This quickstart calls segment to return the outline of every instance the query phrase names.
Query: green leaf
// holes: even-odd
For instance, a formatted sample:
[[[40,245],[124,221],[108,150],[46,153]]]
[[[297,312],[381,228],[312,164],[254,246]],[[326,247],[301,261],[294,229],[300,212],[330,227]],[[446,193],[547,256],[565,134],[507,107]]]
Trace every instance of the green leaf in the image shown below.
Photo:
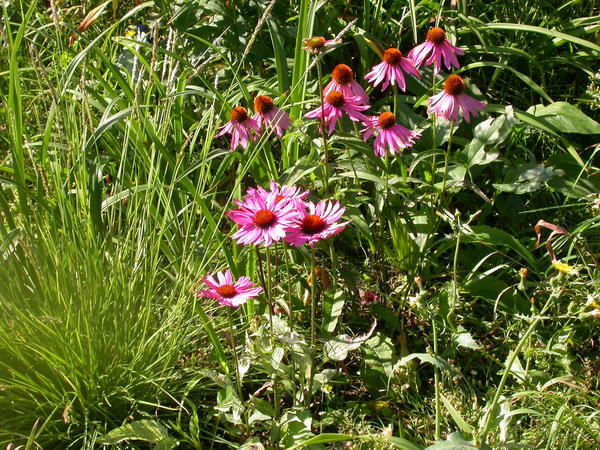
[[[336,327],[339,318],[343,310],[346,298],[342,290],[335,292],[331,291],[325,291],[323,297],[323,308],[322,306],[323,317],[321,329],[323,334],[326,335],[333,333]]]
[[[460,434],[460,432],[455,432],[448,436],[446,441],[441,441],[431,446],[425,448],[425,450],[458,450],[477,449],[470,440],[465,440]]]
[[[421,450],[421,447],[418,446],[409,441],[402,438],[394,437],[387,437],[385,438],[392,447],[395,448],[403,450]]]
[[[474,350],[480,347],[478,343],[474,339],[470,333],[465,330],[454,335],[454,341],[457,345],[457,346],[469,348]]]
[[[511,192],[517,194],[521,194],[534,192],[542,188],[543,184],[556,177],[560,177],[565,173],[561,170],[556,170],[551,167],[545,167],[541,164],[529,163],[508,171],[505,176],[504,183],[494,183],[493,185],[497,190],[505,192]]]
[[[533,115],[540,121],[557,132],[567,133],[588,134],[600,134],[600,124],[586,115],[575,106],[565,102],[557,102],[546,106],[542,105],[535,105],[530,107],[526,112]]]
[[[510,105],[506,107],[506,112],[498,117],[488,119],[478,124],[474,129],[473,134],[473,138],[465,147],[461,153],[466,159],[466,166],[471,167],[478,165],[483,165],[491,163],[498,158],[499,152],[495,148],[504,141],[517,121],[515,118],[513,109]],[[486,146],[493,147],[493,151],[487,152],[485,151]]]
[[[425,353],[414,353],[407,356],[399,360],[395,367],[404,366],[409,362],[414,359],[420,359],[421,363],[426,362],[431,364],[437,367],[442,370],[446,370],[451,371],[451,367],[449,365],[445,360],[440,357]]]
[[[108,445],[115,445],[124,441],[135,440],[139,440],[150,443],[156,443],[155,449],[168,450],[173,448],[178,445],[178,441],[169,435],[167,429],[157,421],[147,420],[142,420],[133,422],[112,430],[98,440],[98,443]]]
[[[462,417],[446,397],[442,393],[441,397],[440,397],[446,408],[460,429],[464,432],[469,434],[473,434],[473,429]]]
[[[505,231],[484,225],[467,227],[463,232],[464,233],[462,238],[464,242],[479,243],[485,244],[494,247],[506,247],[518,253],[529,265],[533,269],[537,271],[538,265],[537,261],[528,249],[522,244],[516,238]]]
[[[563,33],[557,31],[535,26],[512,23],[489,23],[485,24],[477,25],[477,28],[498,29],[533,32],[546,35],[566,41],[574,43],[582,46],[597,52],[600,52],[600,47],[592,42]]]
[[[354,438],[354,435],[349,434],[327,433],[323,433],[316,436],[310,438],[290,448],[289,450],[297,449],[305,447],[305,446],[322,444],[334,442],[339,442],[351,440]]]
[[[370,338],[376,326],[377,322],[375,321],[368,332],[353,338],[345,334],[336,336],[336,337],[328,340],[323,347],[323,351],[326,357],[335,361],[342,361],[346,358],[349,351],[357,349]]]

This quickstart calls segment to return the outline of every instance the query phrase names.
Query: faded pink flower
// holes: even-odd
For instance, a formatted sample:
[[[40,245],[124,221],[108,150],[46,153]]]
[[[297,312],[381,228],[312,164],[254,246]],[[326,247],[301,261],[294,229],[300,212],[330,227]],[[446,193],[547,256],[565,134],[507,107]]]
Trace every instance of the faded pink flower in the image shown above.
[[[470,123],[470,115],[477,117],[479,111],[485,108],[486,104],[471,97],[465,94],[466,86],[462,78],[457,75],[450,75],[444,82],[442,91],[428,99],[429,106],[427,112],[435,114],[449,120],[458,121],[459,115],[459,110],[462,111],[465,121]]]
[[[280,186],[274,181],[270,181],[270,192],[261,187],[253,188],[249,188],[244,198],[246,199],[253,196],[259,195],[266,199],[269,194],[273,192],[276,194],[276,202],[279,202],[283,200],[304,200],[309,194],[309,190],[303,191],[298,186],[288,186],[286,185]]]
[[[443,64],[448,70],[452,65],[456,68],[460,67],[456,55],[464,55],[464,51],[452,45],[446,37],[445,31],[441,28],[437,27],[433,27],[427,32],[426,41],[412,49],[407,56],[413,61],[414,65],[418,68],[424,63],[428,65],[434,64],[434,74],[439,73]]]
[[[227,211],[227,216],[239,225],[240,229],[231,238],[236,239],[238,244],[258,244],[263,243],[266,248],[273,242],[281,240],[285,235],[285,228],[290,225],[298,213],[295,202],[277,200],[278,192],[267,193],[264,197],[257,189],[245,196],[243,201],[234,201],[239,209]]]
[[[412,147],[420,135],[396,123],[396,118],[394,114],[390,112],[384,112],[377,116],[368,117],[364,122],[365,128],[361,131],[363,134],[363,139],[366,141],[377,131],[377,136],[374,143],[374,152],[376,156],[385,157],[386,151],[386,147],[389,147],[390,154],[399,153],[405,148]]]
[[[264,127],[273,129],[276,135],[281,138],[283,135],[283,131],[287,129],[290,125],[289,117],[287,113],[274,105],[273,100],[267,96],[257,96],[254,101],[254,107],[255,113],[252,118],[256,121],[261,129]]]
[[[314,37],[304,39],[303,42],[305,46],[301,49],[308,51],[312,53],[318,53],[325,47],[329,47],[341,43],[341,39],[337,39],[327,40],[323,37],[319,36],[312,36]]]
[[[373,67],[371,71],[364,77],[376,87],[382,83],[381,90],[385,91],[390,84],[398,86],[402,91],[406,91],[406,83],[404,73],[405,72],[414,76],[420,79],[420,73],[414,66],[412,62],[409,58],[403,57],[402,53],[397,48],[388,48],[383,55],[383,61]]]
[[[340,206],[339,202],[321,201],[316,205],[311,202],[304,202],[305,208],[301,208],[297,216],[289,227],[285,228],[287,233],[284,239],[287,242],[295,246],[300,246],[307,242],[312,247],[319,241],[340,233],[350,221],[340,223],[336,223],[342,216],[346,209]]]
[[[351,97],[359,97],[359,104],[369,104],[369,97],[362,87],[358,84],[354,78],[354,72],[350,67],[344,64],[338,64],[333,70],[331,74],[331,81],[326,86],[323,91],[323,95],[326,96],[331,92],[337,91],[342,93],[346,98]]]
[[[338,119],[342,117],[343,113],[346,112],[349,118],[354,121],[363,121],[367,118],[360,112],[369,108],[369,105],[361,105],[359,97],[344,97],[343,93],[339,91],[331,91],[324,100],[324,104],[305,114],[304,118],[311,118],[323,120],[325,125],[329,127],[329,135],[333,132]]]
[[[237,106],[232,109],[230,116],[231,120],[221,127],[219,133],[214,136],[219,137],[227,133],[232,135],[231,146],[230,151],[234,151],[237,147],[239,143],[244,149],[248,147],[249,140],[255,141],[256,137],[260,134],[260,125],[253,119],[249,117],[247,109],[241,106]]]
[[[200,290],[196,296],[210,298],[218,301],[219,305],[234,307],[238,307],[246,303],[248,299],[254,298],[262,291],[262,287],[253,287],[254,284],[249,277],[243,276],[234,282],[232,274],[229,270],[216,273],[216,279],[208,275],[201,281],[210,289],[204,290]]]

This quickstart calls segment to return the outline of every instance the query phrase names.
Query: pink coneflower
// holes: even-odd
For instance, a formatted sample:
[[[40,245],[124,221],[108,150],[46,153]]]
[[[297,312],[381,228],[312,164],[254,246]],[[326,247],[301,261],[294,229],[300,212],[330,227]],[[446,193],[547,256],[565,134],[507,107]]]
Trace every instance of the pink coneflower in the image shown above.
[[[237,106],[231,110],[230,116],[231,120],[221,127],[219,133],[214,137],[219,137],[227,133],[232,135],[231,146],[231,151],[235,150],[239,143],[243,148],[246,149],[250,140],[254,141],[260,133],[260,125],[253,119],[249,117],[247,109],[241,106]],[[256,135],[252,134],[256,131]]]
[[[384,92],[390,84],[398,86],[402,91],[406,91],[406,84],[404,76],[404,71],[420,79],[420,73],[414,66],[411,60],[403,56],[401,52],[395,48],[388,48],[383,55],[383,61],[379,64],[375,65],[369,73],[364,77],[376,87],[383,82],[381,89]]]
[[[264,196],[256,189],[253,194],[246,196],[243,201],[234,201],[239,209],[227,211],[227,216],[239,225],[240,229],[231,238],[236,239],[238,244],[258,244],[263,243],[266,248],[273,242],[281,240],[285,235],[285,228],[290,225],[299,212],[294,201],[277,201],[278,192],[271,192]]]
[[[267,96],[257,96],[254,101],[254,107],[255,113],[252,118],[256,121],[261,129],[263,127],[272,129],[278,137],[283,137],[283,131],[290,127],[290,122],[288,114],[274,105],[273,100]]]
[[[342,117],[343,113],[346,112],[350,119],[354,121],[363,121],[367,118],[360,112],[369,108],[369,105],[361,105],[359,97],[344,97],[343,93],[339,91],[330,91],[325,98],[324,104],[305,114],[304,118],[312,118],[324,121],[325,126],[329,125],[329,135],[333,132],[338,119]]]
[[[485,103],[477,100],[465,94],[466,86],[462,78],[457,75],[451,75],[444,81],[443,90],[434,96],[430,97],[428,101],[429,102],[428,113],[433,113],[448,120],[458,121],[459,113],[459,109],[462,111],[465,121],[470,123],[470,115],[478,117],[478,111],[482,110],[486,107]]]
[[[229,270],[216,273],[216,279],[208,275],[201,281],[210,288],[206,290],[200,290],[197,295],[201,297],[211,298],[218,301],[219,304],[232,307],[238,307],[246,303],[248,299],[254,298],[262,291],[262,287],[253,287],[254,284],[249,277],[243,276],[234,282],[232,274]]]
[[[350,67],[344,64],[338,64],[333,70],[331,74],[331,81],[326,86],[323,91],[323,95],[325,96],[332,92],[337,91],[342,93],[346,98],[351,97],[359,97],[359,104],[369,104],[369,97],[362,87],[358,84],[354,78],[354,72]]]
[[[274,181],[270,181],[270,192],[261,187],[253,188],[249,188],[244,199],[257,195],[259,195],[266,199],[270,193],[275,193],[275,199],[277,203],[284,200],[304,200],[309,194],[309,190],[303,191],[298,186],[288,186],[286,185],[280,186]]]
[[[318,53],[325,47],[333,46],[337,44],[341,43],[341,39],[337,39],[327,40],[323,37],[319,36],[312,36],[314,37],[304,39],[303,42],[305,46],[301,49],[308,51],[312,53]]]
[[[384,112],[377,116],[368,117],[364,122],[365,128],[360,132],[364,133],[362,138],[366,141],[377,131],[377,136],[374,143],[374,152],[376,156],[385,157],[386,147],[389,147],[391,154],[399,153],[405,148],[412,147],[420,135],[396,123],[396,118],[394,114],[390,112]]]
[[[340,206],[339,202],[321,201],[316,205],[311,202],[304,202],[305,208],[300,209],[298,215],[290,226],[286,230],[287,234],[284,240],[289,243],[295,246],[300,246],[307,242],[311,246],[321,240],[340,233],[350,221],[340,223],[336,223],[342,216],[346,209]]]
[[[434,74],[439,73],[443,63],[448,70],[452,65],[456,68],[461,67],[455,55],[464,55],[464,51],[452,45],[446,37],[445,31],[441,28],[437,27],[433,27],[427,32],[426,41],[412,49],[407,56],[413,61],[414,65],[418,68],[424,63],[427,65],[434,63]]]

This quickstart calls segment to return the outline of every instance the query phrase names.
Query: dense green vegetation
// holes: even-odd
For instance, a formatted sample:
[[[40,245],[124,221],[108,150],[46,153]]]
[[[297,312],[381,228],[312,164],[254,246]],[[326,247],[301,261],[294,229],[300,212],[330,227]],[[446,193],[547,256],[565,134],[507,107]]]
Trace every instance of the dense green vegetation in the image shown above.
[[[594,1],[331,1],[183,0],[179,1],[1,1],[0,56],[0,444],[26,448],[247,448],[510,448],[599,449],[600,197],[600,15]],[[345,208],[340,233],[310,245],[242,245],[230,236],[240,229],[228,214],[252,187],[268,189],[271,181],[309,191],[308,201],[333,200]],[[391,111],[397,122],[421,136],[399,153],[376,157],[372,140],[363,140],[363,124],[342,117],[331,135],[322,136],[318,120],[303,118],[306,113],[323,107],[322,90],[337,64],[347,64],[369,96],[368,117]],[[364,79],[391,46],[406,55],[440,25],[451,42],[464,51],[459,67],[433,74],[432,65],[420,65],[420,78],[406,75],[407,90],[374,87]],[[230,151],[231,135],[216,136],[236,105],[251,109],[258,95],[268,95],[292,122],[281,138],[267,129],[253,142]],[[450,73],[463,77],[469,95],[488,104],[471,122],[446,120],[428,112],[428,98],[445,91]],[[234,309],[199,295],[206,276],[226,269],[236,278],[247,276],[264,291],[244,305]],[[341,42],[312,53],[303,48],[311,35]]]

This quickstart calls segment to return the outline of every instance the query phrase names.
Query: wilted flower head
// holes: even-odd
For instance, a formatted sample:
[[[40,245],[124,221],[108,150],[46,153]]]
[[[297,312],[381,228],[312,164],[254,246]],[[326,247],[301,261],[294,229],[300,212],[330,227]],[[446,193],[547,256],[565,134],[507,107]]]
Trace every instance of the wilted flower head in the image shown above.
[[[439,27],[433,27],[427,32],[426,41],[412,49],[407,56],[413,61],[414,65],[418,68],[424,63],[428,65],[434,64],[434,74],[439,73],[443,64],[448,70],[452,65],[456,68],[461,67],[455,55],[464,55],[464,51],[452,45],[446,37],[445,31]]]
[[[361,299],[360,305],[364,306],[375,302],[379,299],[379,295],[375,292],[371,290],[359,290]]]
[[[300,246],[307,242],[312,247],[319,241],[340,233],[350,221],[338,223],[346,209],[340,206],[339,202],[321,201],[316,205],[311,202],[304,202],[305,207],[300,209],[295,219],[293,219],[292,224],[285,229],[287,233],[284,239],[284,241],[296,246]]]
[[[414,66],[411,60],[403,56],[401,52],[395,48],[388,48],[383,55],[383,61],[373,67],[371,71],[364,77],[376,87],[383,82],[381,88],[384,92],[390,84],[398,86],[402,91],[406,91],[406,84],[404,76],[404,72],[412,75],[416,77],[420,77],[420,73]]]
[[[234,282],[232,274],[229,270],[216,273],[216,279],[208,275],[201,281],[210,289],[204,290],[200,290],[197,295],[201,297],[211,298],[217,300],[219,304],[226,306],[238,307],[246,303],[248,299],[254,298],[262,291],[262,287],[254,287],[254,284],[249,277],[243,276]]]
[[[267,96],[262,95],[256,97],[254,101],[254,107],[255,113],[252,118],[258,123],[260,129],[264,127],[273,129],[273,130],[278,137],[282,137],[284,132],[290,125],[289,115],[284,111],[275,106],[273,100]]]
[[[376,156],[384,157],[386,153],[386,147],[389,148],[390,154],[399,153],[405,148],[412,147],[420,135],[396,123],[396,118],[394,114],[390,112],[384,112],[377,116],[370,116],[364,122],[365,128],[361,131],[363,134],[363,138],[366,142],[374,133],[378,133],[374,143],[374,152]]]
[[[345,97],[341,91],[330,91],[327,95],[322,105],[307,113],[304,117],[318,119],[322,120],[329,129],[329,135],[333,132],[338,119],[342,118],[344,111],[352,121],[363,121],[367,118],[360,112],[369,108],[369,105],[361,105],[360,97]]]
[[[236,106],[230,113],[230,120],[225,125],[221,127],[219,133],[214,136],[219,137],[226,133],[232,135],[230,151],[233,151],[239,145],[246,149],[250,140],[254,141],[260,133],[260,125],[253,119],[249,117],[247,109],[241,106]]]
[[[457,75],[450,75],[444,82],[442,91],[428,99],[429,104],[428,113],[433,113],[448,120],[452,119],[456,122],[459,117],[459,109],[462,113],[466,122],[470,122],[470,115],[478,117],[478,112],[486,107],[485,103],[474,99],[465,93],[466,85],[463,79]]]
[[[344,64],[338,64],[333,70],[331,74],[331,81],[326,86],[323,91],[323,95],[327,95],[331,92],[338,91],[342,93],[344,97],[359,97],[359,104],[369,104],[369,97],[362,87],[356,82],[353,70],[348,66]]]
[[[278,199],[279,192],[269,192],[254,190],[247,193],[243,201],[234,201],[239,209],[227,211],[227,216],[239,225],[240,229],[231,238],[236,239],[238,244],[258,244],[263,243],[266,248],[273,242],[281,240],[285,235],[285,228],[290,225],[298,213],[295,201]]]
[[[341,39],[337,39],[327,40],[321,36],[312,36],[314,37],[304,39],[303,41],[304,45],[303,49],[308,51],[312,53],[318,53],[325,47],[333,46],[337,44],[341,43]]]

